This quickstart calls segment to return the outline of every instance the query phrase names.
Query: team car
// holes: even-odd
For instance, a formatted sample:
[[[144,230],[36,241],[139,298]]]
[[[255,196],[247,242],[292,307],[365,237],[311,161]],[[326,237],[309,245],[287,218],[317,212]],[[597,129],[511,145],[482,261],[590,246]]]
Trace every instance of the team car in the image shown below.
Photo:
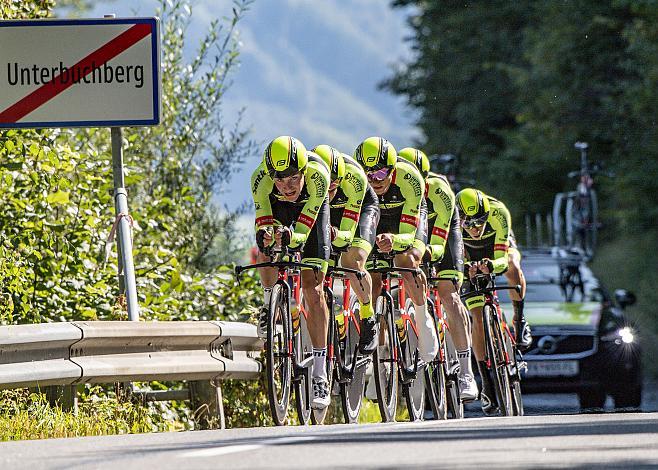
[[[604,407],[607,397],[612,396],[615,408],[639,407],[641,402],[642,383],[641,351],[636,331],[624,314],[624,309],[635,302],[635,297],[631,292],[621,289],[616,291],[613,300],[577,252],[570,253],[560,249],[523,251],[522,267],[527,283],[525,314],[534,334],[531,348],[523,355],[527,368],[522,378],[523,393],[578,393],[581,409]],[[503,310],[511,312],[511,305],[504,291],[499,291]]]

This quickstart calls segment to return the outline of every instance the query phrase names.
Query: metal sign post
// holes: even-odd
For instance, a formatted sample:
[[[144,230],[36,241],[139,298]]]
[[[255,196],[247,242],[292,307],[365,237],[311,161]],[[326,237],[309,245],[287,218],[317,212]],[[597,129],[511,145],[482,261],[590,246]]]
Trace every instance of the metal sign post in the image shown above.
[[[112,127],[111,132],[114,190],[114,194],[117,230],[118,265],[119,287],[120,292],[126,294],[129,321],[139,321],[139,306],[137,296],[136,282],[132,250],[132,221],[128,209],[127,192],[125,188],[124,177],[122,141],[122,129],[118,127]]]

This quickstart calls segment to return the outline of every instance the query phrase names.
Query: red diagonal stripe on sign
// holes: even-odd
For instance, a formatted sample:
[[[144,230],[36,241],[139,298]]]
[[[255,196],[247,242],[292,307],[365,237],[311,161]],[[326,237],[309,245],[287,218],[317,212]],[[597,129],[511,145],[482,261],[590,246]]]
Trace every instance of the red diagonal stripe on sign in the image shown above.
[[[71,67],[81,70],[88,66],[89,72],[80,76],[79,84],[85,76],[93,72],[91,68],[92,63],[96,62],[97,68],[115,57],[151,33],[151,24],[136,24],[90,54]],[[6,123],[11,122],[16,122],[30,113],[74,84],[72,79],[63,84],[60,74],[54,78],[0,113],[0,122]]]

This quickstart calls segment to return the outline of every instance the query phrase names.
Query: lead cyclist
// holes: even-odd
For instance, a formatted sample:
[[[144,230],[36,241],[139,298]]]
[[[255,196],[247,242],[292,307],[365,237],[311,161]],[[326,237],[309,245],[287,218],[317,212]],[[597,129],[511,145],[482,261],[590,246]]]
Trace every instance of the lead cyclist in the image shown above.
[[[315,154],[307,151],[303,144],[293,137],[282,136],[273,140],[266,148],[262,162],[252,175],[251,183],[256,215],[256,239],[259,250],[257,262],[271,261],[270,257],[264,254],[265,249],[274,246],[296,248],[302,248],[302,262],[317,265],[318,269],[301,269],[301,286],[305,304],[309,312],[307,324],[313,348],[312,384],[313,388],[312,408],[323,409],[330,405],[330,397],[326,367],[328,319],[329,315],[324,296],[323,283],[330,254],[329,215],[328,191],[329,187],[329,171],[323,160]],[[266,336],[269,306],[273,284],[277,281],[277,269],[269,268],[258,268],[264,290],[264,307],[260,313],[258,334],[262,339]]]

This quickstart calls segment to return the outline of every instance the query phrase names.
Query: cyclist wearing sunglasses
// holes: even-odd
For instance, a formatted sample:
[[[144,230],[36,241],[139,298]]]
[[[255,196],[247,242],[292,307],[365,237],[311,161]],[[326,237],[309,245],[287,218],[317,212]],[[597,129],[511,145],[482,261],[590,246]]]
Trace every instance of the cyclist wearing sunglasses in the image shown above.
[[[430,171],[430,164],[425,152],[412,148],[401,149],[398,155],[415,164],[425,181],[425,197],[428,214],[428,235],[430,239],[426,247],[424,259],[434,268],[439,279],[438,290],[442,305],[446,311],[449,325],[457,351],[460,367],[458,382],[462,401],[472,401],[477,399],[479,393],[474,377],[471,361],[471,327],[468,313],[459,296],[459,289],[463,279],[464,259],[464,250],[459,216],[455,203],[455,195],[446,177]]]
[[[368,184],[365,173],[359,164],[352,158],[327,145],[319,145],[313,149],[327,164],[331,172],[331,181],[329,189],[331,236],[333,246],[340,250],[346,250],[341,255],[340,262],[343,267],[364,271],[368,256],[375,242],[375,232],[380,216],[378,199],[374,191]],[[371,299],[372,293],[372,282],[368,272],[359,282],[354,275],[349,275],[352,287],[359,301],[361,324],[359,349],[364,354],[371,354],[376,347],[377,331]]]
[[[500,274],[504,273],[510,285],[521,285],[521,294],[510,291],[514,312],[514,321],[515,339],[520,350],[525,350],[532,344],[532,338],[530,328],[525,319],[523,309],[526,283],[520,264],[521,256],[516,246],[515,238],[512,230],[510,213],[503,203],[473,188],[462,189],[456,196],[457,206],[460,214],[465,252],[472,264],[469,268],[469,278],[478,272]],[[484,334],[481,322],[474,321],[473,326],[473,348],[483,382],[483,389],[481,398],[485,415],[494,412],[497,405],[490,399],[494,396],[492,386],[486,371],[486,367],[482,362],[484,358]],[[467,306],[477,319],[481,317],[484,298],[475,297],[467,300]]]
[[[425,244],[427,240],[427,208],[423,197],[424,183],[421,175],[414,165],[402,158],[398,158],[395,148],[385,139],[378,137],[370,137],[359,144],[354,153],[355,158],[365,171],[369,182],[378,197],[381,215],[377,228],[376,244],[379,251],[385,253],[394,253],[395,266],[409,268],[419,268],[425,251]],[[438,344],[431,314],[426,310],[426,294],[427,286],[425,274],[415,275],[408,273],[403,273],[406,289],[415,307],[415,319],[419,336],[419,358],[426,362],[430,362],[438,351]],[[373,292],[380,292],[382,283],[381,274],[372,273]]]
[[[313,392],[312,407],[318,409],[326,408],[330,404],[330,399],[326,368],[328,313],[324,297],[323,284],[330,254],[329,213],[328,195],[329,183],[329,170],[323,160],[317,155],[307,151],[303,144],[293,137],[281,136],[273,140],[265,150],[262,163],[253,173],[251,182],[256,214],[256,241],[260,251],[257,256],[257,262],[264,262],[272,259],[263,253],[266,247],[278,246],[302,249],[302,262],[319,266],[321,270],[304,269],[301,273],[301,285],[305,304],[309,312],[307,324],[313,347],[313,363],[312,372]],[[265,306],[260,313],[258,333],[261,338],[266,337],[267,321],[267,311],[271,295],[271,289],[277,279],[277,268],[258,268],[264,290]]]

